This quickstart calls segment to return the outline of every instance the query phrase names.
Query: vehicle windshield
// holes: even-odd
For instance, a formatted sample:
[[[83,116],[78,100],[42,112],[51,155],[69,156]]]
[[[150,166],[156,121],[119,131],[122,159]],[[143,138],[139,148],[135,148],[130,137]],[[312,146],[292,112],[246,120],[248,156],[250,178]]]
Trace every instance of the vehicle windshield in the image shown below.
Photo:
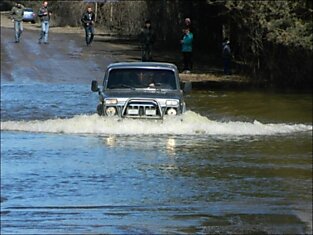
[[[29,12],[33,12],[33,9],[29,8],[25,8],[24,11]]]
[[[122,69],[112,69],[109,73],[107,85],[107,89],[126,89],[145,88],[166,89],[177,89],[175,74],[172,70],[158,69]]]

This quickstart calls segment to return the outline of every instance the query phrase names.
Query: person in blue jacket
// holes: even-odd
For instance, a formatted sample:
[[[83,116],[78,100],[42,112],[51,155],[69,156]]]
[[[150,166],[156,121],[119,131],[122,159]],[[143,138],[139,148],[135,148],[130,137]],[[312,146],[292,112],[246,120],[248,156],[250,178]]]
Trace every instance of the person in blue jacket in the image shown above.
[[[193,35],[191,31],[190,33],[190,27],[185,27],[183,30],[184,34],[183,38],[181,41],[182,48],[181,49],[183,57],[183,72],[186,73],[190,73],[190,71],[192,68],[192,53]]]

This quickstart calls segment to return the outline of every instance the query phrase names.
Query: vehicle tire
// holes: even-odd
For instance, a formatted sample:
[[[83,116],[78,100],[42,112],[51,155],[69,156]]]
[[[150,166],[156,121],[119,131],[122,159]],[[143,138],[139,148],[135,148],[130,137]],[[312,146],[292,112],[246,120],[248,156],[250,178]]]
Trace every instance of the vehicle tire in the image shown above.
[[[33,21],[30,22],[33,24],[37,23],[33,20]]]
[[[104,114],[103,104],[99,104],[97,107],[97,112],[99,116],[103,116]]]

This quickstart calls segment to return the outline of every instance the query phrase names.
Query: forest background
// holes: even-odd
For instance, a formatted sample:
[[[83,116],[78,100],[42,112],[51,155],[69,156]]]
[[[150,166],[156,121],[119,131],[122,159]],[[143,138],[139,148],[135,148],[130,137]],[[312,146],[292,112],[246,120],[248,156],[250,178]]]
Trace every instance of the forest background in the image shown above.
[[[157,36],[157,45],[166,51],[176,47],[181,37],[184,18],[189,17],[192,21],[192,31],[194,35],[194,54],[202,54],[206,58],[208,65],[212,64],[212,66],[220,61],[223,39],[226,37],[230,39],[234,62],[234,70],[238,73],[247,75],[254,80],[280,87],[305,88],[312,87],[312,79],[313,21],[313,2],[309,0],[298,0],[290,1],[284,0],[268,1],[200,0],[195,1],[183,0],[116,0],[54,1],[50,0],[48,5],[53,13],[52,26],[81,26],[80,18],[87,5],[92,6],[96,13],[97,27],[124,37],[135,38],[146,19],[150,19]],[[25,6],[34,8],[37,12],[43,1],[19,1]],[[10,10],[15,1],[5,1],[0,2],[1,11]]]

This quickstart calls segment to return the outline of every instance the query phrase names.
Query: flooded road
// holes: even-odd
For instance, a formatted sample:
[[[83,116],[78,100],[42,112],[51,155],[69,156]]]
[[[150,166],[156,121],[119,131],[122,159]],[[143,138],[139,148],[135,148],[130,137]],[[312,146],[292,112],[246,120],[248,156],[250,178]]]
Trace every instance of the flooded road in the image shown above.
[[[111,61],[106,56],[83,53],[79,59],[67,58],[72,52],[85,50],[78,40],[62,42],[70,45],[63,52],[50,43],[47,47],[56,52],[49,57],[55,66],[45,66],[49,80],[39,76],[43,68],[36,66],[44,64],[49,58],[43,57],[41,62],[22,61],[20,56],[14,57],[5,49],[1,64],[14,61],[17,66],[2,66],[1,77],[1,234],[43,234],[72,233],[79,234],[94,233],[117,234],[162,234],[166,233],[195,234],[255,233],[264,234],[303,234],[312,232],[312,94],[277,93],[254,91],[209,90],[194,91],[186,96],[188,112],[179,118],[167,119],[162,122],[135,120],[125,120],[121,121],[98,117],[95,113],[98,96],[90,91],[90,81],[96,77],[100,82],[102,75],[102,66]],[[23,48],[16,53],[32,48],[33,42],[18,45],[10,44],[10,38],[1,35],[2,48],[15,50],[17,45]],[[35,48],[34,61],[41,49]],[[56,67],[72,73],[59,73]],[[30,39],[37,36],[28,31]]]

